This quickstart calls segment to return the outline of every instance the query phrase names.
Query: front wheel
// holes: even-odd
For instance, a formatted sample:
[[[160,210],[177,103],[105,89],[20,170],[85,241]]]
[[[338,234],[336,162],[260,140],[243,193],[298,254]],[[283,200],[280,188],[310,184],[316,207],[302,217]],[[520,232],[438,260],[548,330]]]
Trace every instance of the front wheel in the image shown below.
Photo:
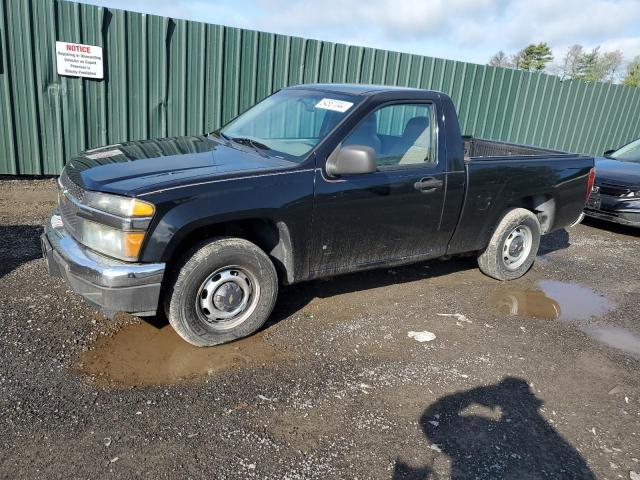
[[[186,341],[196,346],[213,346],[247,336],[259,329],[265,322],[273,309],[277,294],[278,284],[276,271],[268,256],[256,245],[246,240],[237,238],[218,238],[197,245],[183,258],[165,295],[165,310],[170,323],[176,332]]]
[[[487,246],[478,257],[478,264],[481,271],[490,277],[500,280],[513,280],[521,277],[530,269],[534,262],[539,247],[541,232],[539,221],[535,215],[527,209],[515,208],[504,215],[498,224]]]

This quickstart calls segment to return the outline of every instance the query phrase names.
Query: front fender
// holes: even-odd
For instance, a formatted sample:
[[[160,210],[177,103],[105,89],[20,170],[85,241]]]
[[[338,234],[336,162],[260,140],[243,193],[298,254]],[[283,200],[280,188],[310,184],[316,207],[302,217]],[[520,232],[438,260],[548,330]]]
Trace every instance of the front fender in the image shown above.
[[[144,197],[156,205],[156,215],[151,225],[146,239],[141,258],[142,262],[168,261],[173,255],[176,249],[188,235],[200,228],[251,219],[265,220],[275,225],[283,224],[287,226],[294,252],[302,252],[303,258],[296,256],[294,263],[298,272],[307,271],[308,252],[307,243],[311,233],[311,220],[313,196],[313,170],[304,170],[275,175],[267,175],[196,185],[158,193],[154,196]]]

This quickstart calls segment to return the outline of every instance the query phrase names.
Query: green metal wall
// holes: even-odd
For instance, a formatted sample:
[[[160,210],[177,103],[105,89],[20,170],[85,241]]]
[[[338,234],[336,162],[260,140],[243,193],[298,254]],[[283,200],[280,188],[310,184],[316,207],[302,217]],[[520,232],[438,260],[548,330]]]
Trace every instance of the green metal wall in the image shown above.
[[[640,136],[640,88],[572,81],[561,82],[557,77],[433,58],[159,17],[56,0],[0,0],[0,174],[59,174],[66,158],[81,150],[124,140],[201,133],[214,129],[282,86],[307,82],[351,82],[409,86],[441,90],[451,95],[458,109],[463,133],[488,138],[594,154]],[[55,40],[103,46],[105,75],[104,81],[57,76],[55,62]]]

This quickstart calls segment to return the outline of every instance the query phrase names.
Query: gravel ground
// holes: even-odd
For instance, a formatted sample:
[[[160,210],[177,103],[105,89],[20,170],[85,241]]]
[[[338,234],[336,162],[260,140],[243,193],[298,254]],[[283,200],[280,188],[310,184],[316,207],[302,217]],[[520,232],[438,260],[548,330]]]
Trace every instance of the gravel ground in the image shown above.
[[[222,347],[195,349],[181,341],[160,318],[150,323],[125,315],[110,321],[88,306],[58,279],[48,278],[40,252],[40,226],[55,203],[54,180],[0,180],[0,429],[0,475],[4,478],[98,478],[102,477],[322,479],[619,478],[636,480],[640,471],[640,267],[640,232],[595,222],[544,237],[536,266],[523,279],[503,284],[481,275],[470,257],[351,275],[284,288],[272,319],[260,334]]]

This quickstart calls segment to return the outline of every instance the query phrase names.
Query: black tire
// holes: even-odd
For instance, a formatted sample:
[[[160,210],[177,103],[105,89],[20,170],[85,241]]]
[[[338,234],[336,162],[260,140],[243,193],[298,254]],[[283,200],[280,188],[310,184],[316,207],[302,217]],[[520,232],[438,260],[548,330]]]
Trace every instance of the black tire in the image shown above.
[[[486,248],[478,255],[478,264],[481,271],[485,274],[497,280],[513,280],[521,277],[530,269],[534,262],[539,248],[541,232],[538,219],[531,211],[521,208],[515,208],[505,213],[500,220]],[[519,240],[524,244],[519,256],[511,255],[519,251]],[[530,243],[528,249],[526,245],[528,232],[530,232]],[[517,257],[517,261],[511,260]]]
[[[264,324],[273,310],[278,290],[278,281],[276,271],[268,256],[256,245],[246,240],[237,238],[216,238],[198,244],[187,253],[178,264],[164,296],[165,311],[171,325],[184,340],[196,346],[212,346],[232,341],[252,334]],[[233,285],[229,296],[221,296],[225,302],[227,298],[233,299],[236,292],[241,292],[235,296],[247,301],[246,309],[232,319],[210,319],[209,315],[215,316],[213,312],[202,306],[206,299],[210,299],[208,306],[218,307],[213,303],[214,291],[208,292],[207,287],[214,285],[216,281],[221,283],[216,287],[218,292],[226,285]],[[233,277],[239,278],[238,284],[244,285],[249,294],[237,286]],[[223,307],[232,308],[221,300]],[[214,311],[225,313],[222,308]]]

